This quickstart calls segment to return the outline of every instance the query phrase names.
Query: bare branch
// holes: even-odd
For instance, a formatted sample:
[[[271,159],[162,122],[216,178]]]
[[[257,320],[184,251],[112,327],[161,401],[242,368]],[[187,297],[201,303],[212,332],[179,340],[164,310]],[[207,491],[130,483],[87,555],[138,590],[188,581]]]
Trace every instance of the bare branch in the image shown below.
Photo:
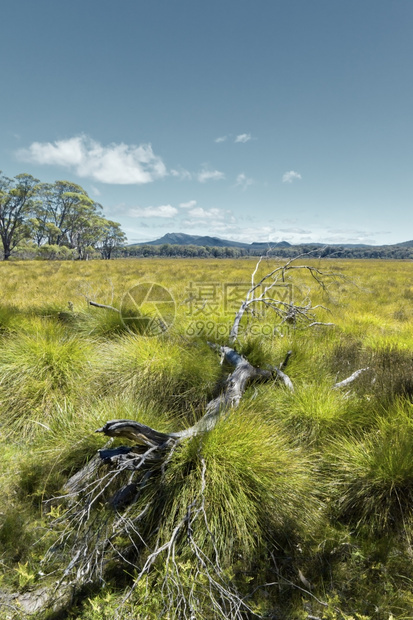
[[[354,381],[364,372],[369,370],[371,368],[367,367],[366,368],[362,368],[356,371],[346,379],[342,381],[338,382],[334,384],[333,389],[338,389],[344,387],[345,387]]]
[[[255,279],[264,256],[262,256],[257,263],[251,277],[251,286],[235,317],[230,333],[229,341],[231,345],[237,340],[241,321],[245,313],[252,305],[261,303],[272,309],[279,316],[280,324],[287,323],[295,325],[298,319],[311,323],[311,326],[320,325],[332,326],[332,323],[322,323],[316,320],[314,310],[318,308],[327,309],[320,305],[312,307],[311,301],[305,306],[296,305],[292,302],[288,303],[269,294],[273,289],[286,281],[286,275],[289,271],[296,270],[307,271],[322,289],[326,289],[326,280],[345,278],[342,274],[331,272],[324,272],[318,268],[307,264],[297,265],[296,262],[304,257],[310,257],[316,251],[311,251],[290,259],[283,265],[278,266],[263,276],[255,283]],[[262,292],[257,291],[261,287],[265,287]]]
[[[318,321],[314,321],[308,325],[308,328],[316,326],[322,326],[335,327],[335,324],[333,323],[327,323]]]
[[[112,306],[108,305],[100,304],[96,302],[89,300],[89,304],[92,306],[104,309],[110,310],[116,312],[120,314],[121,313],[120,310]]]
[[[292,354],[292,352],[293,351],[289,350],[286,355],[283,362],[280,364],[279,369],[280,370],[281,370],[287,366],[290,358]]]

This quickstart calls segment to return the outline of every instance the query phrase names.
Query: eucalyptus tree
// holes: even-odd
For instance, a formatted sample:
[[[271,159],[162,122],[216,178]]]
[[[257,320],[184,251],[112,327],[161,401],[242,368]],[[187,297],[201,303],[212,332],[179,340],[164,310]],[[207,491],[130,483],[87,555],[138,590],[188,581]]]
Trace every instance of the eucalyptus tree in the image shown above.
[[[52,208],[52,204],[53,184],[41,183],[38,190],[38,199],[34,207],[32,216],[30,219],[30,223],[32,231],[32,238],[38,247],[42,247],[44,244],[51,245],[57,245],[56,241],[61,233],[60,229],[55,223],[56,218]]]
[[[25,239],[32,239],[39,249],[46,245],[50,247],[66,248],[76,251],[79,259],[86,259],[94,249],[100,250],[103,258],[110,258],[113,250],[122,246],[126,238],[119,224],[103,217],[101,205],[93,200],[81,186],[69,181],[60,180],[53,183],[41,183],[29,174],[21,174],[11,179],[0,174],[0,236],[3,246],[4,259],[7,260],[18,244]]]
[[[102,217],[96,214],[91,213],[86,208],[83,212],[79,211],[76,222],[71,231],[69,237],[69,246],[77,251],[77,257],[81,260],[86,260],[93,251],[99,244],[103,236],[103,232],[106,220]]]
[[[126,235],[121,229],[119,223],[109,220],[103,219],[101,234],[101,238],[98,247],[100,249],[103,259],[109,260],[116,249],[120,249],[126,242]]]
[[[16,246],[24,239],[32,237],[32,230],[28,219],[34,208],[37,195],[39,188],[39,181],[29,174],[19,174],[13,179],[3,176],[0,172],[0,237],[3,247],[4,260],[8,260]]]
[[[105,219],[101,213],[102,206],[93,200],[81,186],[68,181],[57,181],[53,184],[43,184],[41,188],[41,200],[37,207],[34,234],[39,246],[46,241],[49,245],[66,246],[77,251],[78,258],[82,260],[87,258],[92,250],[96,248],[101,251],[103,258],[110,258],[113,249],[122,245],[126,238],[118,223]]]
[[[42,184],[42,199],[44,212],[46,215],[46,220],[45,227],[48,244],[76,246],[77,228],[84,226],[85,219],[94,217],[102,207],[91,199],[83,188],[79,185],[68,181],[61,180],[51,184]]]

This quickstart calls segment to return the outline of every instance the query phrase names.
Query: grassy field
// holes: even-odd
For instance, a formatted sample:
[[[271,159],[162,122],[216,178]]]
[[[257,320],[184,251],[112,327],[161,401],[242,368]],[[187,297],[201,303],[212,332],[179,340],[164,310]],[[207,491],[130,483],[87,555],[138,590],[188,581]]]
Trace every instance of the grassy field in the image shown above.
[[[160,493],[156,511],[139,520],[139,534],[147,545],[131,562],[126,552],[108,560],[104,583],[84,586],[62,615],[34,614],[38,618],[66,618],[89,620],[120,618],[218,618],[208,586],[193,568],[193,552],[182,538],[176,563],[182,606],[164,610],[170,591],[162,589],[167,558],[161,558],[140,583],[135,580],[156,539],[167,541],[184,511],[204,484],[205,523],[198,523],[195,537],[208,562],[220,561],[226,582],[239,593],[250,609],[237,616],[306,620],[413,619],[413,302],[412,262],[311,260],[325,275],[323,288],[305,271],[295,270],[279,290],[284,299],[315,306],[316,321],[333,325],[281,324],[271,310],[244,317],[236,349],[261,368],[281,363],[289,350],[293,351],[286,371],[295,386],[293,394],[278,382],[254,383],[247,389],[240,406],[200,440],[188,442],[174,452],[161,483],[151,482],[135,510],[144,510],[145,498]],[[61,494],[66,480],[93,457],[106,440],[93,432],[111,418],[135,419],[163,432],[184,430],[199,418],[226,371],[206,341],[226,344],[235,313],[248,288],[255,265],[254,260],[139,260],[80,262],[12,262],[0,264],[0,453],[0,619],[25,617],[7,593],[34,591],[45,584],[51,588],[70,561],[63,549],[52,547],[61,532],[58,519],[65,511],[64,501],[47,501]],[[157,306],[169,329],[153,336],[146,321],[133,321],[128,292],[146,281],[163,286],[172,296],[160,298]],[[369,368],[346,388],[331,389],[359,368]],[[89,306],[89,300],[122,309],[124,313]],[[262,261],[258,275],[269,272],[275,263]],[[187,610],[182,600],[192,596],[195,608]],[[125,602],[125,591],[135,582],[133,592]]]

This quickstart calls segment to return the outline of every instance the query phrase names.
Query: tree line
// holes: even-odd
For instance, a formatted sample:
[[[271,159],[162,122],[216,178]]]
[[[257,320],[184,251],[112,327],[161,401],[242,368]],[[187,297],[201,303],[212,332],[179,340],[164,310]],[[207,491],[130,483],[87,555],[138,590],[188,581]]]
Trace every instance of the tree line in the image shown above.
[[[115,251],[124,245],[126,238],[118,223],[105,218],[102,213],[102,206],[93,200],[81,186],[68,181],[57,181],[53,183],[43,183],[29,174],[20,174],[12,179],[5,176],[0,172],[0,236],[4,260],[8,260],[13,253],[21,257],[59,258],[63,259],[74,258],[82,260],[98,256],[105,259],[110,259]]]
[[[154,257],[187,258],[229,258],[258,257],[267,252],[263,248],[247,248],[165,244],[159,245],[143,244],[123,247],[119,250],[118,255],[124,257],[135,257],[139,258]],[[362,259],[366,258],[389,259],[413,259],[413,246],[404,245],[382,246],[361,246],[357,247],[331,246],[324,247],[313,244],[306,244],[291,246],[271,248],[269,243],[268,250],[271,255],[280,258],[287,259],[296,257],[304,253],[318,251],[319,256],[333,258],[353,258]]]

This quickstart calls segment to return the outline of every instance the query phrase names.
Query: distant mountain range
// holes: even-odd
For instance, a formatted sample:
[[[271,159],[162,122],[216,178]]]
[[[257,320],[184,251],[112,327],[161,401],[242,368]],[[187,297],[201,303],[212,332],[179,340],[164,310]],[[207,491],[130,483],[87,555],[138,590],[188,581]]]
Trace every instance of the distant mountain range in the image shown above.
[[[192,245],[206,247],[232,247],[250,249],[264,249],[270,246],[273,247],[288,247],[291,245],[288,242],[284,241],[272,244],[266,243],[253,243],[249,244],[240,242],[223,239],[216,237],[206,236],[190,235],[183,233],[168,233],[159,239],[152,241],[132,245],[161,245],[165,244],[178,245]]]
[[[183,246],[190,245],[205,247],[227,247],[242,248],[252,250],[265,250],[270,247],[273,248],[283,248],[294,247],[286,241],[276,242],[261,242],[245,243],[208,236],[190,235],[183,233],[167,233],[161,238],[143,243],[135,243],[128,247],[136,246],[149,245],[157,246],[166,244]],[[344,243],[334,244],[310,243],[300,244],[293,244],[297,246],[302,245],[318,247],[323,247],[327,245],[331,247],[352,248],[396,247],[394,246],[409,247],[413,247],[413,239],[402,243],[379,246],[373,246],[365,244],[348,244]]]

